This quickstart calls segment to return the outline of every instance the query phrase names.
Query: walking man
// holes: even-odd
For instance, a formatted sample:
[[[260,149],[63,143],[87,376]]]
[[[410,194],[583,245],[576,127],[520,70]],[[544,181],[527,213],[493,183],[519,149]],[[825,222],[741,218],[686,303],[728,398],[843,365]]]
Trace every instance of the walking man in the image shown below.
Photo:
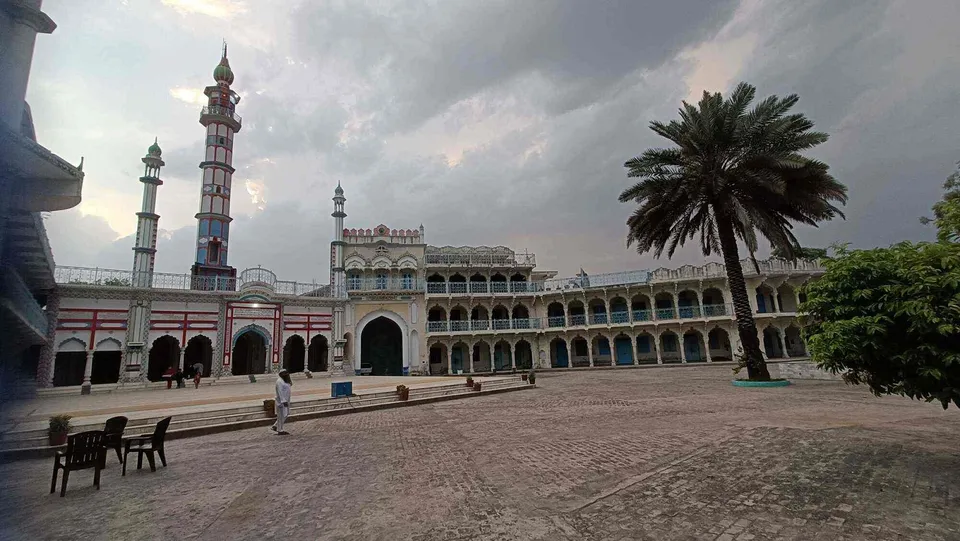
[[[277,419],[271,429],[281,435],[289,434],[283,429],[286,418],[289,414],[292,382],[288,371],[284,369],[279,372],[275,388],[275,406]]]

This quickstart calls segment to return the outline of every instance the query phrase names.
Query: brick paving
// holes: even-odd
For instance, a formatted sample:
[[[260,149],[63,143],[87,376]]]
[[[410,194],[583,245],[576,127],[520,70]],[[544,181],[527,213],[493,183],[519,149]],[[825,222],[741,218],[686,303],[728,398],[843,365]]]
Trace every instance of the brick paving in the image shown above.
[[[47,494],[52,466],[50,459],[0,465],[0,539],[184,539],[507,540],[788,540],[960,540],[960,418],[956,412],[896,397],[875,398],[860,389],[833,382],[804,382],[782,389],[744,389],[731,387],[729,367],[698,367],[541,374],[536,390],[293,423],[286,438],[257,429],[171,442],[168,452],[169,468],[129,473],[122,479],[114,456],[98,493],[92,487],[92,472],[75,472],[65,499]]]

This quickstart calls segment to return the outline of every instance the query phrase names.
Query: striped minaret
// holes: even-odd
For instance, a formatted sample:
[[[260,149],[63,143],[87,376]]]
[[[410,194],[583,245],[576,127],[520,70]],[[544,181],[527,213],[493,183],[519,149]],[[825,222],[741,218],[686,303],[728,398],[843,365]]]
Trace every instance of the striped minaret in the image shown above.
[[[346,299],[347,295],[345,279],[344,258],[344,248],[345,244],[343,232],[345,213],[344,206],[345,202],[344,191],[338,182],[333,200],[334,204],[334,239],[331,244],[332,248],[330,296],[339,299]],[[346,342],[344,338],[344,302],[335,304],[333,312],[334,365],[330,375],[341,376],[346,374],[345,370],[349,370],[349,366],[345,367],[344,353]],[[355,372],[359,376],[359,369]]]
[[[148,149],[147,155],[141,159],[145,166],[144,175],[139,179],[143,184],[143,195],[141,211],[137,213],[138,221],[134,252],[134,258],[132,282],[133,287],[151,288],[155,261],[159,215],[155,213],[157,196],[157,188],[164,183],[159,177],[161,167],[165,165],[161,158],[161,150],[156,139]]]
[[[230,216],[230,197],[232,189],[232,175],[235,170],[232,164],[234,136],[241,128],[241,117],[234,111],[241,97],[229,88],[235,78],[227,58],[227,47],[224,43],[222,58],[213,73],[216,85],[206,87],[204,92],[208,99],[208,105],[201,110],[200,123],[206,128],[205,157],[199,166],[203,170],[200,207],[196,216],[198,223],[195,263],[192,268],[193,289],[212,290],[216,289],[231,290],[235,288],[236,269],[228,265],[229,226],[232,220]]]

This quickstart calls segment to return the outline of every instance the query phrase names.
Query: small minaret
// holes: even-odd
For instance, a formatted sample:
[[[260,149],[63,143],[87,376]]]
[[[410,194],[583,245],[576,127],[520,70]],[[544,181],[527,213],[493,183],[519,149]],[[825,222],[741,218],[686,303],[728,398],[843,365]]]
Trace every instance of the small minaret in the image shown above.
[[[343,190],[339,182],[333,198],[334,204],[334,212],[332,213],[335,223],[334,239],[331,244],[333,254],[331,272],[331,296],[335,298],[345,300],[347,296],[345,280],[344,257],[344,249],[345,243],[343,233],[344,219],[346,215],[344,208],[345,199]],[[334,364],[330,375],[341,376],[345,374],[345,366],[344,351],[346,343],[344,336],[344,301],[334,305],[333,318]]]
[[[159,216],[155,211],[157,198],[157,188],[164,183],[159,177],[161,167],[165,165],[161,158],[162,151],[156,140],[148,149],[147,155],[141,159],[145,166],[144,175],[139,179],[143,184],[143,195],[141,211],[137,213],[138,221],[134,252],[134,258],[132,282],[133,287],[147,288],[151,287],[154,269]]]
[[[229,87],[235,79],[227,58],[227,48],[224,42],[222,57],[213,74],[216,84],[205,88],[204,93],[208,98],[208,105],[201,110],[200,122],[205,128],[205,158],[200,164],[202,172],[201,195],[199,212],[195,216],[198,221],[197,240],[195,247],[195,261],[190,272],[194,276],[192,289],[211,290],[218,289],[233,290],[237,270],[228,265],[229,226],[232,221],[230,214],[230,206],[232,186],[234,137],[241,128],[241,117],[234,111],[241,97]]]

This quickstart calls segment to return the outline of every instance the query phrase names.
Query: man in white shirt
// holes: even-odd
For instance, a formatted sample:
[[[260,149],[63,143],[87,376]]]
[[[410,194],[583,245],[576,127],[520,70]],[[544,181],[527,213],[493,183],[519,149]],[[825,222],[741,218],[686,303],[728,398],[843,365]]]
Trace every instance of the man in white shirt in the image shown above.
[[[271,429],[281,435],[289,434],[283,430],[284,422],[289,414],[290,406],[292,382],[288,371],[284,369],[279,372],[275,388],[275,406],[277,419]]]

